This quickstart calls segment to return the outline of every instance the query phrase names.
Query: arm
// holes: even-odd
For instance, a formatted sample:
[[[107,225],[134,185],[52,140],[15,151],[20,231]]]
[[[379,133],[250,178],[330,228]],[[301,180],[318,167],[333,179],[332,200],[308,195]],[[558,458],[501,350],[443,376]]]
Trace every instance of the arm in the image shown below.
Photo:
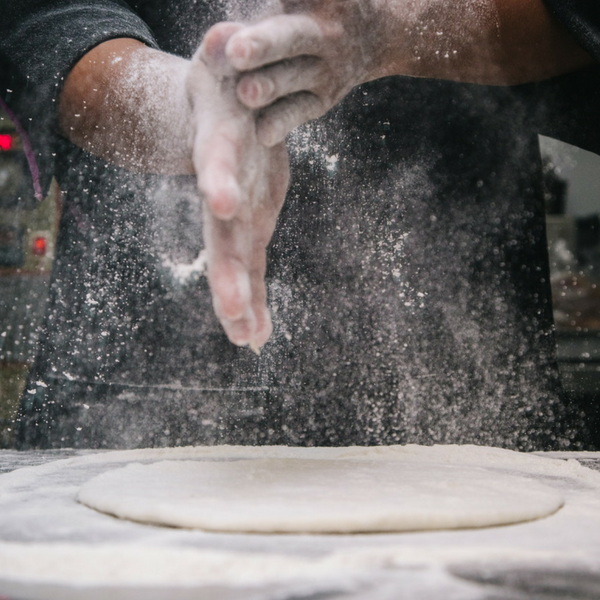
[[[63,133],[74,143],[92,153],[132,171],[164,173],[196,173],[204,201],[204,237],[207,254],[208,274],[215,311],[230,340],[239,345],[249,344],[256,349],[265,343],[271,332],[271,320],[266,306],[265,271],[265,253],[287,186],[287,153],[282,145],[267,150],[256,142],[254,115],[237,101],[233,82],[208,70],[206,63],[210,62],[216,72],[219,56],[224,56],[224,44],[234,30],[227,26],[215,30],[218,35],[209,36],[191,62],[150,48],[132,39],[116,39],[102,43],[82,57],[68,76],[59,101],[59,122]]]
[[[250,26],[236,28],[223,43],[229,67],[238,73],[237,79],[229,78],[241,103],[255,112],[256,138],[267,147],[277,147],[296,126],[325,113],[358,84],[389,75],[440,78],[482,84],[510,85],[552,77],[590,64],[593,60],[550,15],[541,0],[362,0],[281,0],[283,14],[266,18]],[[250,228],[260,226],[262,217],[251,205],[238,200],[231,205],[243,206]],[[229,246],[235,246],[249,232],[241,229],[242,235],[230,228]],[[218,38],[221,24],[209,32],[206,39]],[[258,157],[254,167],[264,169]],[[210,68],[216,72],[223,66]]]
[[[549,13],[541,0],[465,0],[450,3],[445,0],[327,0],[323,2],[309,0],[300,6],[291,0],[282,0],[285,14],[264,20],[237,33],[228,43],[227,51],[230,63],[243,74],[238,86],[238,96],[245,105],[261,111],[258,122],[260,140],[269,145],[277,142],[298,125],[323,114],[345,96],[355,85],[387,75],[401,75],[447,79],[482,84],[507,85],[548,78],[591,64],[592,60]]]
[[[79,60],[67,78],[59,100],[59,125],[63,134],[80,147],[108,161],[135,172],[150,172],[170,174],[193,174],[191,151],[188,146],[188,130],[191,117],[191,108],[185,92],[185,81],[190,61],[152,49],[134,39],[114,39],[98,45]]]

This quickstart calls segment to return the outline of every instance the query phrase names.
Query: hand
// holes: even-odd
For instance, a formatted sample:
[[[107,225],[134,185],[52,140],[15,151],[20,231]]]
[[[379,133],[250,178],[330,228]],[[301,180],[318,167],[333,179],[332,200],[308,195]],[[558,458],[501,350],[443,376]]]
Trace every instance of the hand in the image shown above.
[[[294,14],[294,6],[300,4],[295,0],[282,0],[284,12],[291,13],[268,18],[254,25],[239,29],[233,33],[226,46],[226,55],[231,67],[245,74],[239,80],[237,87],[238,98],[246,107],[260,110],[257,119],[257,133],[259,141],[270,147],[282,142],[287,134],[306,121],[319,117],[340,101],[354,86],[381,75],[379,64],[382,59],[385,15],[374,0],[307,0],[301,4],[302,14]]]
[[[460,2],[435,0],[278,0],[284,14],[266,19],[235,33],[228,43],[226,51],[231,65],[245,75],[240,79],[237,92],[240,101],[248,107],[260,110],[257,122],[260,141],[268,145],[276,144],[298,125],[323,114],[344,97],[355,85],[381,77],[392,75],[434,78],[488,85],[513,85],[542,80],[594,64],[593,60],[549,11],[543,0],[467,0]]]
[[[256,134],[255,114],[236,99],[236,75],[228,66],[225,57],[226,42],[243,26],[231,23],[223,23],[211,28],[193,59],[187,81],[187,90],[193,109],[193,160],[200,190],[204,198],[204,238],[207,255],[209,285],[212,293],[214,310],[231,342],[240,345],[249,344],[256,352],[267,341],[272,331],[270,314],[266,304],[266,289],[264,279],[266,268],[266,250],[285,196],[289,178],[287,150],[282,143],[268,148],[259,143]]]

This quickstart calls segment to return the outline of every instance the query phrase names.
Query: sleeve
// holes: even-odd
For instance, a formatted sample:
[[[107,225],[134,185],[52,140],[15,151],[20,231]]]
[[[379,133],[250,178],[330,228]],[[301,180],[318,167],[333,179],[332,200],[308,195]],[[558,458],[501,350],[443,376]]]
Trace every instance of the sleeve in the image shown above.
[[[10,107],[29,136],[39,168],[43,186],[46,190],[54,171],[53,150],[57,134],[57,100],[64,81],[72,68],[85,53],[104,41],[120,37],[130,37],[141,41],[152,47],[157,47],[153,34],[141,18],[123,0],[18,0],[0,0],[0,64],[2,68],[0,95]]]
[[[600,4],[599,0],[544,0],[549,10],[578,41],[581,46],[592,56],[598,61],[600,61]]]
[[[558,139],[595,153],[600,154],[600,75],[600,0],[543,0],[552,14],[556,17],[590,55],[596,59],[597,64],[544,81],[521,86],[514,93],[522,94],[532,127],[537,133]]]

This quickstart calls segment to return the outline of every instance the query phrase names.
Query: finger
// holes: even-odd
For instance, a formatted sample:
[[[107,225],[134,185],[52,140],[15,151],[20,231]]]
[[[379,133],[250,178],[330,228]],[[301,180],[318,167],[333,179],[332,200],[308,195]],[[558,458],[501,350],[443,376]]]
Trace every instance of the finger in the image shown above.
[[[258,141],[269,148],[284,141],[286,136],[297,127],[315,118],[322,116],[326,112],[320,97],[308,92],[301,92],[282,99],[262,110],[257,118],[256,130]]]
[[[285,96],[302,91],[313,91],[323,86],[329,76],[328,72],[323,61],[315,57],[304,56],[288,61],[280,62],[242,76],[237,85],[237,95],[240,101],[249,108],[253,109],[262,108]]]
[[[197,56],[211,71],[214,74],[221,77],[234,75],[234,71],[230,66],[226,56],[226,46],[230,38],[244,27],[241,23],[223,22],[212,26],[205,35],[201,44],[197,52]]]
[[[243,318],[235,321],[221,320],[221,324],[229,340],[235,345],[240,346],[254,345],[252,340],[254,340],[256,328],[256,320],[253,312],[251,311]]]
[[[252,298],[252,288],[249,272],[244,259],[250,255],[251,241],[250,233],[243,223],[237,220],[231,221],[222,221],[213,218],[209,211],[205,209],[205,220],[204,235],[208,258],[208,279],[212,295],[214,311],[231,342],[241,346],[249,344],[254,336],[256,328],[256,318],[251,304]]]
[[[226,46],[226,55],[232,67],[240,71],[254,70],[267,64],[304,55],[319,55],[323,47],[323,34],[317,22],[309,16],[303,15],[279,15],[265,20],[255,25],[248,26],[233,34]]]
[[[212,294],[215,313],[220,320],[233,322],[247,317],[249,311],[251,299],[251,288],[249,275],[243,264],[234,258],[220,258],[217,262],[208,265],[208,279]]]
[[[268,191],[263,204],[264,210],[264,217],[260,221],[262,225],[254,237],[254,251],[250,271],[250,276],[252,299],[252,307],[256,320],[256,328],[254,336],[250,343],[253,349],[260,349],[269,339],[273,330],[271,315],[267,305],[267,290],[265,282],[267,259],[266,248],[270,242],[279,212],[283,204],[289,180],[289,163],[286,145],[281,144],[269,150],[270,158],[267,171]]]
[[[264,297],[261,301],[253,297],[251,307],[254,318],[254,329],[248,342],[253,350],[257,351],[265,345],[271,336],[273,329],[270,311],[266,303],[266,293]],[[264,279],[260,282],[264,288]]]
[[[273,230],[278,215],[284,202],[290,179],[290,171],[288,153],[285,143],[281,143],[270,148],[271,158],[268,171],[269,193],[273,208],[276,212],[273,226]]]
[[[253,349],[258,349],[264,345],[271,335],[272,329],[270,314],[266,302],[267,298],[267,294],[265,282],[266,266],[266,256],[265,245],[261,244],[255,244],[255,249],[252,258],[249,271],[251,290],[251,305],[256,321],[256,328],[252,339],[250,343]]]
[[[224,220],[231,220],[235,215],[242,201],[242,192],[237,180],[239,168],[239,156],[242,144],[241,131],[237,131],[228,124],[221,124],[213,130],[206,142],[196,143],[194,147],[194,164],[198,178],[198,186],[204,197],[206,204],[214,217]],[[201,136],[204,132],[199,132]]]
[[[253,311],[256,319],[255,331],[249,344],[255,352],[260,350],[268,341],[272,334],[273,330],[271,315],[269,309],[265,306],[260,307],[253,307]]]
[[[235,321],[220,320],[221,325],[230,342],[238,346],[248,346],[253,344],[252,340],[256,329],[255,318],[251,311],[246,318]]]

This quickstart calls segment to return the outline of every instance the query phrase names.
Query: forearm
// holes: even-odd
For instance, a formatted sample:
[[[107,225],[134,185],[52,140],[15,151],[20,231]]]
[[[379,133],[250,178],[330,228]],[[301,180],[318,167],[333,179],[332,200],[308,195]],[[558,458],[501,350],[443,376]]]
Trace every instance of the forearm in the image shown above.
[[[384,42],[371,71],[368,75],[369,79],[396,74],[444,79],[485,84],[509,85],[544,79],[577,69],[593,62],[589,56],[548,12],[541,0],[464,0],[450,3],[446,0],[410,0],[403,2],[388,0],[374,0],[385,16],[382,22],[384,26],[378,37]]]
[[[189,68],[189,61],[150,48],[133,39],[114,39],[101,44],[89,52],[76,64],[66,81],[59,100],[59,125],[63,134],[78,146],[106,160],[133,171],[172,174],[194,173],[188,140],[191,111],[185,89],[185,81]]]

